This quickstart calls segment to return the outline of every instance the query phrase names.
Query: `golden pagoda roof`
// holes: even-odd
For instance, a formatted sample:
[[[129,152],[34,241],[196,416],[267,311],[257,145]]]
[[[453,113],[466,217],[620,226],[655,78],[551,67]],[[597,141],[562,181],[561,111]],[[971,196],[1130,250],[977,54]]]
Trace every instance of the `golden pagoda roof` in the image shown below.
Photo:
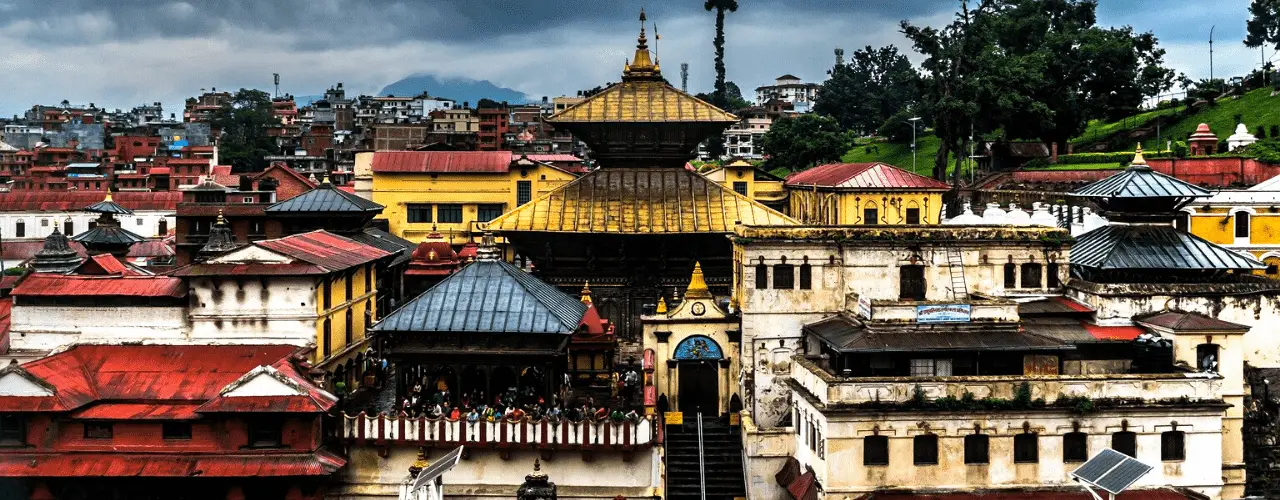
[[[661,169],[636,167],[599,169],[513,210],[490,222],[487,229],[500,232],[547,232],[649,234],[730,233],[738,223],[750,225],[799,225],[798,221],[735,192],[694,172],[683,169]]]
[[[612,85],[580,103],[550,117],[546,121],[553,123],[672,123],[686,122],[707,123],[735,123],[739,118],[666,83],[661,74],[660,65],[653,59],[648,48],[644,27],[645,15],[642,9],[640,16],[641,28],[634,58],[624,67],[622,82]]]

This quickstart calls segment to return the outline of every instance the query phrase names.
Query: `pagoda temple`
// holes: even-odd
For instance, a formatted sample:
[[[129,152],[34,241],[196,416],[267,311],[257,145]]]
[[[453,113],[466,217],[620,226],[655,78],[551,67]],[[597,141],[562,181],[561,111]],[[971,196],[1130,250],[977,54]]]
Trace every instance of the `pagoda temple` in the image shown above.
[[[132,211],[114,202],[109,192],[104,200],[84,208],[83,211],[100,214],[99,218],[94,222],[89,230],[71,237],[71,239],[84,245],[88,251],[90,255],[108,253],[120,259],[124,259],[127,255],[131,246],[146,240],[143,237],[123,228],[116,217],[133,215]]]
[[[702,140],[719,134],[739,119],[668,84],[648,47],[642,11],[640,33],[634,57],[625,67],[620,81],[580,103],[548,118],[548,122],[587,142],[599,168],[490,222],[488,228],[510,241],[516,253],[531,262],[536,275],[570,293],[580,290],[589,280],[599,313],[617,327],[619,340],[633,348],[620,350],[619,356],[636,355],[641,332],[640,315],[655,310],[660,298],[674,299],[685,286],[696,261],[701,261],[708,286],[719,296],[727,296],[732,277],[730,235],[736,225],[791,225],[797,221],[683,167]]]

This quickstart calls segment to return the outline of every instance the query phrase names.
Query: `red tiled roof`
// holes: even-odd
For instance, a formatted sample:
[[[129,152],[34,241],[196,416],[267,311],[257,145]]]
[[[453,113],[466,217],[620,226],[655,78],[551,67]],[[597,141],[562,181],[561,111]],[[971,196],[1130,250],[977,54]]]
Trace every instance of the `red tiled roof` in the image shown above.
[[[216,165],[212,167],[212,172],[211,172],[214,182],[230,187],[239,186],[240,180],[240,176],[232,173],[232,166],[228,165]]]
[[[277,239],[260,241],[255,244],[273,251],[319,266],[329,272],[339,271],[393,255],[387,251],[321,230],[311,232],[293,235]]]
[[[329,274],[327,270],[315,265],[303,263],[275,264],[230,264],[203,263],[185,267],[175,270],[171,274],[177,276],[191,277],[204,276],[228,276],[232,275],[249,276],[270,276],[274,275],[291,276]]]
[[[988,490],[989,491],[967,492],[930,493],[900,492],[869,493],[860,496],[858,500],[1092,500],[1092,496],[1084,491],[1050,490],[1014,490],[1010,491]],[[1139,489],[1125,491],[1115,496],[1117,500],[1186,500],[1190,498],[1198,498],[1167,488]]]
[[[786,186],[800,186],[860,189],[927,190],[946,190],[950,188],[946,183],[910,172],[882,163],[840,163],[822,165],[786,176]]]
[[[186,296],[187,288],[182,279],[168,276],[93,276],[75,275],[31,274],[11,291],[12,296],[81,297],[132,296],[143,297],[165,297],[180,298]]]
[[[583,162],[583,159],[570,154],[526,154],[521,156],[527,157],[530,160],[540,162]],[[513,156],[517,156],[515,153]]]
[[[68,211],[78,211],[103,199],[103,193],[78,191],[68,192],[43,192],[17,191],[0,193],[0,212],[37,211],[49,212]],[[123,191],[112,194],[113,201],[130,210],[174,210],[181,199],[183,193],[175,191],[145,192]]]
[[[13,299],[9,297],[0,298],[0,354],[7,354],[10,347],[11,311],[12,309]]]
[[[170,167],[164,166],[157,166],[149,169],[148,173],[151,175],[170,175],[171,171]]]
[[[1131,341],[1147,331],[1139,326],[1100,326],[1084,322],[1083,326],[1095,339],[1102,340]]]
[[[78,411],[72,414],[71,418],[98,420],[188,420],[200,418],[196,410],[199,405],[194,403],[100,403]]]
[[[314,188],[318,186],[318,182],[313,182],[307,177],[302,175],[295,170],[280,162],[275,162],[270,165],[262,172],[255,175],[252,179],[257,180],[267,176],[270,172],[277,171],[282,172],[284,175],[295,178],[309,188]],[[285,200],[276,200],[280,202]]]
[[[0,477],[193,477],[321,476],[328,476],[346,464],[346,460],[322,448],[312,453],[212,455],[185,454],[179,455],[159,454],[79,453],[0,453]]]
[[[1173,331],[1194,332],[1242,332],[1250,330],[1250,326],[1229,322],[1198,314],[1175,311],[1164,311],[1135,320],[1140,324],[1166,328]]]
[[[78,274],[87,275],[114,275],[118,276],[129,275],[141,275],[135,269],[128,267],[111,254],[100,254],[91,256],[83,263],[77,271]]]
[[[373,172],[379,173],[503,173],[508,172],[513,158],[511,152],[503,151],[488,152],[416,151],[384,151],[374,153],[371,167]]]
[[[222,388],[257,367],[279,362],[297,350],[296,346],[276,345],[243,346],[239,345],[77,345],[65,351],[22,365],[21,369],[55,389],[55,397],[22,397],[0,396],[0,411],[70,411],[94,402],[126,402],[147,401],[171,404],[203,403],[219,395]],[[312,384],[301,379],[298,384],[304,387]]]
[[[291,396],[240,396],[228,397],[221,394],[202,405],[196,410],[201,413],[226,412],[275,413],[325,413],[337,405],[337,398],[314,385],[306,382],[307,377],[298,371],[292,363],[285,359],[270,366],[275,372],[265,369],[255,369],[229,385],[229,387],[241,381],[245,381],[257,376],[280,376],[291,380],[306,394]]]

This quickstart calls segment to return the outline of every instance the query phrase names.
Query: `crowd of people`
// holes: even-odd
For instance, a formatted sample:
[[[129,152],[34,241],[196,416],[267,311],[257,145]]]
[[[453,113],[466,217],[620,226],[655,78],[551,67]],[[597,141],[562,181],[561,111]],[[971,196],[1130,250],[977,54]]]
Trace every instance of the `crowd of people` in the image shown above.
[[[463,420],[471,422],[528,421],[547,419],[554,423],[564,419],[574,422],[591,421],[637,422],[643,417],[629,397],[614,397],[610,403],[598,404],[592,396],[574,397],[568,386],[548,396],[538,394],[533,387],[524,387],[522,391],[512,386],[489,399],[483,390],[471,390],[456,399],[445,381],[437,380],[433,386],[420,381],[410,388],[408,396],[401,400],[397,412],[400,416],[416,418],[423,417],[432,419]]]

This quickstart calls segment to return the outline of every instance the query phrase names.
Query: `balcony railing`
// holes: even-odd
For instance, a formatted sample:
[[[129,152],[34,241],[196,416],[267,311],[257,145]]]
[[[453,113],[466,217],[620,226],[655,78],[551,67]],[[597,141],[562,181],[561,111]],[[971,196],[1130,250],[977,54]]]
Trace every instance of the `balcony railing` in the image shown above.
[[[518,421],[512,420],[471,422],[464,420],[435,419],[380,415],[369,416],[362,412],[354,416],[343,414],[342,438],[351,442],[419,446],[428,445],[509,448],[629,450],[654,444],[654,422],[650,416],[637,421],[585,420],[577,423],[564,418],[554,422],[547,419]]]
[[[873,377],[851,378],[834,376],[801,356],[795,356],[790,373],[793,381],[825,405],[891,404],[912,402],[918,387],[926,400],[931,401],[950,396],[959,399],[969,392],[976,399],[993,398],[1012,399],[1023,382],[1029,385],[1032,399],[1043,398],[1050,406],[1060,398],[1088,397],[1092,399],[1113,399],[1159,401],[1214,401],[1222,399],[1222,378],[1216,374],[1204,373],[1128,374],[988,376],[914,377]]]

